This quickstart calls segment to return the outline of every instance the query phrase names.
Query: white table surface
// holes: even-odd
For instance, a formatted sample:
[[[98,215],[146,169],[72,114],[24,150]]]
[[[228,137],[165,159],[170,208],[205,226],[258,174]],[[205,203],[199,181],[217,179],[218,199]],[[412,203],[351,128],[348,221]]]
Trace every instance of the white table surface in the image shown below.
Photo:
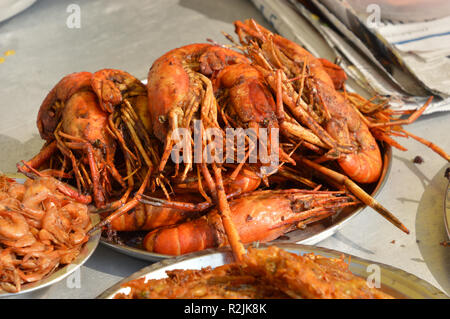
[[[5,57],[5,62],[0,64],[0,166],[1,172],[15,172],[15,164],[22,159],[29,159],[38,152],[43,143],[39,136],[35,123],[39,105],[49,91],[64,75],[79,71],[95,71],[102,68],[116,68],[125,70],[144,80],[152,61],[170,49],[194,42],[203,42],[208,38],[227,43],[220,31],[234,34],[233,20],[253,17],[264,26],[268,26],[259,12],[250,2],[243,0],[224,0],[218,1],[196,0],[110,1],[66,0],[62,1],[40,0],[26,11],[0,24],[0,55],[9,50],[15,50],[15,55]],[[448,239],[443,222],[443,206],[444,194],[447,184],[444,173],[448,163],[429,149],[413,140],[399,140],[409,150],[404,152],[394,149],[392,167],[388,180],[377,199],[400,219],[411,231],[410,236],[402,233],[372,210],[368,208],[349,222],[336,234],[317,245],[397,267],[414,274],[450,294],[450,248],[441,246],[440,242]],[[38,292],[31,296],[35,298],[93,298],[121,279],[137,271],[150,263],[123,255],[101,245],[78,274],[51,287]],[[413,133],[431,140],[448,152],[450,148],[449,130],[450,126],[450,113],[441,113],[422,117],[407,128]],[[69,29],[65,22],[70,14],[65,10],[73,2],[81,7],[81,28]],[[419,154],[425,161],[421,164],[413,164],[412,159]]]

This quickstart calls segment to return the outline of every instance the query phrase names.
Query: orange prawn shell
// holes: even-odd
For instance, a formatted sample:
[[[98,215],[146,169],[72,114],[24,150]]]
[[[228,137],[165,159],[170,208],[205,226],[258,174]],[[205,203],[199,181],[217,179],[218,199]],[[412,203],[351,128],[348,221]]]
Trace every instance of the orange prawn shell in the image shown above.
[[[246,123],[255,122],[261,125],[265,122],[272,123],[277,123],[275,112],[275,104],[272,95],[265,84],[265,81],[261,73],[255,68],[248,64],[240,63],[228,66],[219,72],[213,83],[216,90],[223,88],[229,89],[229,97],[239,118],[240,121]]]
[[[172,110],[177,107],[183,110],[193,93],[190,78],[184,63],[188,61],[193,61],[198,64],[198,70],[194,70],[207,76],[211,76],[228,65],[243,62],[250,63],[246,57],[235,51],[210,44],[201,43],[197,44],[192,44],[171,50],[156,60],[153,64],[149,71],[147,84],[149,108],[155,135],[163,142],[167,133],[167,117]]]
[[[263,191],[242,196],[229,202],[232,221],[236,228],[242,243],[265,242],[273,240],[294,228],[297,220],[301,213],[319,205],[313,197],[296,196],[295,189],[292,193],[288,191],[279,193],[275,191]],[[154,230],[146,235],[142,244],[146,250],[158,253],[172,255],[179,255],[210,248],[223,246],[229,244],[225,233],[219,211],[215,208],[200,218],[174,226]]]
[[[54,140],[53,133],[59,122],[59,114],[57,114],[53,111],[51,109],[55,102],[60,101],[64,103],[79,91],[90,89],[91,83],[92,73],[88,72],[78,72],[66,76],[58,82],[58,83],[48,94],[42,103],[39,110],[37,118],[37,126],[41,136],[45,140]]]
[[[234,194],[238,193],[240,194],[253,191],[257,189],[261,182],[261,178],[254,171],[244,167],[240,171],[237,175],[233,180],[229,179],[232,172],[231,170],[225,173],[224,180],[224,187],[227,194]],[[174,183],[175,191],[178,192],[198,192],[199,185],[197,176],[192,179],[187,178],[184,182],[180,183]]]
[[[179,255],[210,248],[223,246],[228,243],[223,228],[221,218],[217,210],[215,209],[205,216],[173,227],[158,229],[151,232],[144,238],[143,244],[146,250],[169,255]],[[287,231],[292,225],[288,224],[279,226],[274,226],[279,222],[288,217],[291,210],[289,206],[290,202],[282,199],[276,200],[270,198],[258,197],[256,201],[255,198],[246,198],[230,201],[231,216],[232,220],[238,231],[242,243],[249,243],[255,241],[263,242],[272,240],[278,237]]]
[[[175,49],[168,52],[155,61],[149,71],[147,88],[148,92],[148,105],[152,120],[152,125],[155,135],[163,142],[167,133],[166,117],[170,111],[174,106],[183,106],[181,105],[189,92],[190,86],[190,81],[189,76],[183,67],[182,62],[185,57],[191,57],[195,53],[199,54],[210,45],[207,44],[195,44]]]
[[[110,148],[114,154],[115,144],[111,136],[105,129],[108,124],[107,114],[101,110],[100,106],[99,106],[97,97],[92,91],[82,91],[71,97],[66,104],[62,119],[62,127],[65,133],[74,136],[78,136],[82,137],[91,143],[102,141],[109,150]]]
[[[350,144],[353,140],[359,144],[356,153],[346,154],[338,161],[341,167],[354,181],[364,183],[369,183],[377,181],[382,172],[382,160],[380,151],[377,143],[366,124],[362,122],[355,110],[347,103],[341,93],[336,91],[335,86],[336,80],[342,80],[342,72],[338,71],[338,75],[341,79],[336,79],[334,82],[326,68],[331,66],[332,62],[326,62],[315,57],[309,52],[297,44],[276,34],[273,34],[268,30],[258,25],[253,20],[246,20],[244,23],[240,21],[235,22],[236,33],[242,38],[242,30],[243,31],[259,39],[267,41],[270,37],[281,51],[299,65],[306,62],[311,76],[311,82],[317,86],[317,91],[321,99],[326,105],[332,118],[326,124],[326,129],[333,138],[337,139],[346,144]],[[325,66],[321,63],[324,62]]]

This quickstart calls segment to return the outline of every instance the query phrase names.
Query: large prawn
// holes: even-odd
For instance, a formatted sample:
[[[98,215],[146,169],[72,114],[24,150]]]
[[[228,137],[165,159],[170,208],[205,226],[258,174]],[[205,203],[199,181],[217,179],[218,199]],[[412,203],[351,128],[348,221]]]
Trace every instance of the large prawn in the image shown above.
[[[264,79],[258,70],[253,67],[249,64],[240,63],[228,66],[219,72],[213,79],[213,83],[215,94],[220,104],[220,111],[222,118],[226,125],[235,128],[243,128],[247,130],[252,130],[256,139],[249,142],[247,158],[256,147],[255,143],[258,139],[260,142],[260,147],[266,148],[266,158],[262,157],[261,148],[260,151],[260,160],[264,166],[269,162],[268,156],[274,155],[274,152],[278,152],[279,157],[276,162],[276,167],[272,167],[268,173],[273,174],[278,167],[278,160],[289,162],[295,165],[295,163],[284,151],[282,147],[276,148],[269,143],[274,141],[272,137],[273,129],[279,130],[279,117],[284,115],[277,109],[271,93],[268,89]],[[263,128],[267,130],[266,138],[260,139],[260,129]],[[275,145],[279,144],[278,135],[276,136]],[[237,167],[236,173],[241,165],[245,162],[241,161],[240,166]]]
[[[46,142],[41,152],[18,169],[26,173],[35,168],[52,168],[48,171],[53,175],[66,178],[71,177],[75,179],[79,191],[92,192],[97,207],[104,207],[108,201],[115,181],[123,189],[129,188],[125,194],[129,194],[134,185],[133,178],[140,177],[141,183],[146,173],[144,168],[151,169],[159,159],[149,136],[151,129],[147,105],[146,88],[140,81],[124,71],[108,69],[94,73],[82,72],[71,74],[65,77],[52,89],[43,102],[38,113],[37,125],[41,136]],[[122,150],[122,157],[126,163],[126,168],[121,173],[116,166],[115,159],[118,147]],[[134,177],[128,178],[125,183],[125,177],[133,173]],[[57,149],[61,154],[56,155]],[[71,167],[72,171],[66,172]]]
[[[276,190],[274,191],[256,191],[230,201],[231,218],[238,231],[242,243],[249,243],[257,241],[264,242],[273,240],[285,233],[297,227],[302,227],[307,224],[334,214],[345,206],[357,204],[352,199],[341,192],[328,192],[300,190]],[[219,210],[213,209],[205,216],[172,227],[162,228],[152,231],[144,238],[143,245],[149,251],[171,255],[178,255],[214,247],[219,247],[229,244],[221,222]]]
[[[256,137],[261,128],[266,128],[270,134],[273,128],[280,129],[280,133],[288,138],[294,136],[301,138],[307,141],[323,147],[325,144],[310,131],[289,118],[289,114],[284,109],[282,103],[282,99],[278,94],[276,103],[263,74],[255,66],[248,64],[235,64],[227,67],[220,71],[213,79],[214,88],[217,99],[220,101],[220,109],[223,120],[227,125],[236,128],[254,129]],[[278,148],[280,162],[287,162],[295,165],[295,161],[284,150],[281,146]],[[266,147],[268,151],[278,151],[267,144]],[[265,138],[270,142],[273,138]],[[276,172],[277,167],[271,173]]]
[[[149,107],[155,136],[165,143],[165,147],[159,168],[161,172],[166,164],[174,144],[173,133],[179,128],[192,129],[192,119],[201,119],[205,127],[220,127],[217,123],[217,112],[216,105],[213,95],[211,82],[205,75],[210,75],[221,70],[228,65],[239,63],[250,63],[246,57],[234,51],[209,44],[192,44],[169,51],[154,62],[148,74],[148,91]],[[185,177],[191,166],[187,164],[183,177]]]
[[[194,120],[199,120],[201,124],[201,132],[208,128],[220,130],[217,115],[218,111],[211,81],[206,75],[211,76],[228,65],[239,63],[249,63],[248,59],[243,55],[232,50],[209,44],[193,44],[172,50],[155,61],[149,71],[147,84],[148,90],[149,105],[154,133],[164,144],[164,150],[159,167],[159,171],[164,170],[176,140],[174,136],[178,128],[184,128],[188,133],[186,145],[190,145],[193,140]],[[240,259],[244,252],[239,236],[231,220],[227,199],[223,184],[222,169],[216,161],[211,164],[213,175],[209,172],[206,158],[202,155],[207,143],[214,145],[213,138],[207,137],[201,143],[201,159],[197,166],[202,175],[206,185],[219,209],[225,229],[236,257]],[[184,151],[185,167],[181,179],[185,178],[192,167],[192,153],[189,149]],[[175,164],[175,176],[178,172],[179,163]]]
[[[376,141],[366,124],[362,121],[358,114],[347,102],[343,95],[335,89],[335,84],[320,60],[297,44],[287,39],[272,33],[252,20],[235,21],[236,31],[240,38],[241,42],[249,48],[249,52],[265,72],[265,76],[273,89],[277,90],[276,70],[281,69],[284,73],[282,96],[284,102],[297,120],[311,129],[325,143],[332,149],[332,153],[346,174],[356,182],[369,183],[376,181],[380,176],[382,164],[381,155]],[[259,43],[258,48],[252,46],[246,41],[249,37]],[[307,92],[309,103],[304,101]],[[298,83],[295,89],[292,82]],[[296,80],[289,82],[288,78]],[[324,127],[324,132],[320,126]]]

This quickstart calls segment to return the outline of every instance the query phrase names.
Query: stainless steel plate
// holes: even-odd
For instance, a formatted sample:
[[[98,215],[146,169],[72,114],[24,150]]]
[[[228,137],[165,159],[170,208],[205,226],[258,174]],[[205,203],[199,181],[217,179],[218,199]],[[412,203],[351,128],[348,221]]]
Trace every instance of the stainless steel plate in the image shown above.
[[[10,18],[16,15],[25,10],[37,1],[35,0],[0,0],[0,22],[1,22]]]
[[[345,224],[367,207],[362,205],[357,207],[350,207],[342,211],[337,215],[330,219],[319,222],[309,225],[303,230],[295,230],[276,240],[272,242],[276,243],[295,243],[313,245],[333,235]],[[119,237],[124,236],[125,240],[122,241],[127,244],[122,245],[108,241],[102,237],[100,242],[106,246],[119,252],[136,258],[153,262],[168,258],[173,258],[173,256],[160,254],[149,252],[140,247],[140,241],[126,239],[133,237],[129,234],[119,235]],[[383,158],[383,164],[381,176],[377,183],[362,186],[372,197],[376,197],[381,189],[384,185],[391,167],[392,157],[392,150],[390,146],[383,143],[380,147]],[[136,236],[145,235],[145,232],[141,232]]]
[[[72,263],[61,268],[44,279],[30,284],[23,285],[21,291],[17,293],[10,293],[0,290],[0,298],[5,297],[12,297],[26,294],[30,294],[35,291],[49,286],[54,284],[62,280],[68,276],[82,266],[89,258],[92,254],[96,248],[99,242],[100,238],[100,230],[91,235],[88,241],[84,246],[78,256]],[[99,220],[96,214],[92,219],[92,223],[97,223]]]
[[[154,262],[173,257],[168,255],[154,253],[146,251],[142,248],[125,245],[116,244],[109,241],[103,237],[101,237],[100,243],[112,249],[129,256],[147,261]]]
[[[100,240],[101,235],[100,231],[95,231],[90,237],[81,250],[79,254],[72,263],[61,268],[56,271],[49,276],[39,281],[23,285],[21,291],[16,293],[8,293],[0,289],[0,298],[7,297],[26,297],[26,295],[30,295],[37,290],[50,286],[64,279],[83,265],[89,258],[95,250]],[[10,177],[15,178],[17,182],[23,182],[24,180],[20,174],[6,174]],[[99,216],[95,214],[96,215],[91,215],[91,220],[93,224],[99,223]]]
[[[430,299],[448,299],[448,296],[427,282],[411,274],[401,270],[384,264],[376,263],[353,256],[351,256],[349,268],[352,273],[363,278],[367,278],[371,274],[373,270],[368,271],[368,266],[373,264],[380,266],[380,272],[381,290],[397,298]],[[228,250],[222,249],[215,250],[209,249],[207,250],[171,259],[164,260],[142,269],[129,277],[122,280],[97,297],[101,299],[112,299],[117,293],[128,293],[129,289],[121,286],[129,281],[139,278],[152,279],[158,279],[166,277],[166,270],[183,269],[200,269],[209,266],[213,268],[233,261],[232,253]],[[295,244],[276,244],[278,247],[297,254],[313,253],[319,255],[331,258],[339,258],[343,253],[325,248]],[[263,248],[267,245],[259,245]]]

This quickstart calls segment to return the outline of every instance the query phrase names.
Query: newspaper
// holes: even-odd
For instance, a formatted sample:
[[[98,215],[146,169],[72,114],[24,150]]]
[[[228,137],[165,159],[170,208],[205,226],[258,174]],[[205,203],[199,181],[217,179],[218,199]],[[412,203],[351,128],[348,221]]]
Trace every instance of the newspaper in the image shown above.
[[[415,109],[424,104],[429,95],[435,95],[434,101],[425,113],[450,110],[450,99],[445,91],[437,90],[435,87],[431,88],[424,84],[424,81],[415,74],[416,70],[406,66],[401,57],[393,55],[391,59],[399,59],[400,63],[389,63],[387,68],[374,49],[368,46],[349,28],[345,25],[347,21],[343,21],[326,7],[327,0],[317,1],[313,0],[309,1],[322,9],[321,13],[326,13],[328,24],[320,20],[318,16],[312,13],[298,1],[292,0],[251,0],[254,4],[272,24],[278,33],[300,44],[315,55],[326,58],[332,61],[337,58],[342,61],[340,65],[344,69],[351,79],[348,84],[349,89],[353,90],[364,96],[371,96],[377,94],[389,97],[393,108],[402,110]],[[439,54],[432,50],[426,51],[421,51],[422,56],[410,51],[405,52],[398,50],[409,56],[413,55],[416,59],[427,59],[429,67],[440,61]],[[450,81],[450,74],[444,67],[435,77],[439,76],[446,81]],[[383,28],[394,24],[391,22],[382,24]],[[442,53],[446,50],[443,44],[439,49]],[[337,3],[342,1],[331,0],[328,2]]]
[[[396,24],[385,21],[380,23],[377,30],[386,40],[399,50],[403,52],[414,52],[420,55],[425,52],[435,52],[437,57],[447,57],[450,53],[450,17],[443,18],[425,22],[418,22],[403,24]]]
[[[438,94],[443,95],[450,96],[450,58],[447,57],[450,55],[450,16],[445,18],[424,22],[401,24],[384,23],[377,28],[377,32],[387,40],[399,54],[404,62],[417,76],[425,85]]]
[[[365,41],[372,50],[384,51],[393,64],[397,64],[402,67],[414,77],[427,89],[432,93],[444,97],[450,97],[450,60],[447,56],[450,48],[450,16],[421,22],[406,22],[399,20],[394,21],[383,19],[382,6],[376,5],[377,1],[372,2],[371,7],[367,6],[367,10],[355,10],[346,0],[313,0],[315,5],[324,6],[341,21],[355,33],[366,38],[372,36],[373,41]],[[402,10],[408,9],[402,6]],[[395,10],[395,6],[390,10]]]

